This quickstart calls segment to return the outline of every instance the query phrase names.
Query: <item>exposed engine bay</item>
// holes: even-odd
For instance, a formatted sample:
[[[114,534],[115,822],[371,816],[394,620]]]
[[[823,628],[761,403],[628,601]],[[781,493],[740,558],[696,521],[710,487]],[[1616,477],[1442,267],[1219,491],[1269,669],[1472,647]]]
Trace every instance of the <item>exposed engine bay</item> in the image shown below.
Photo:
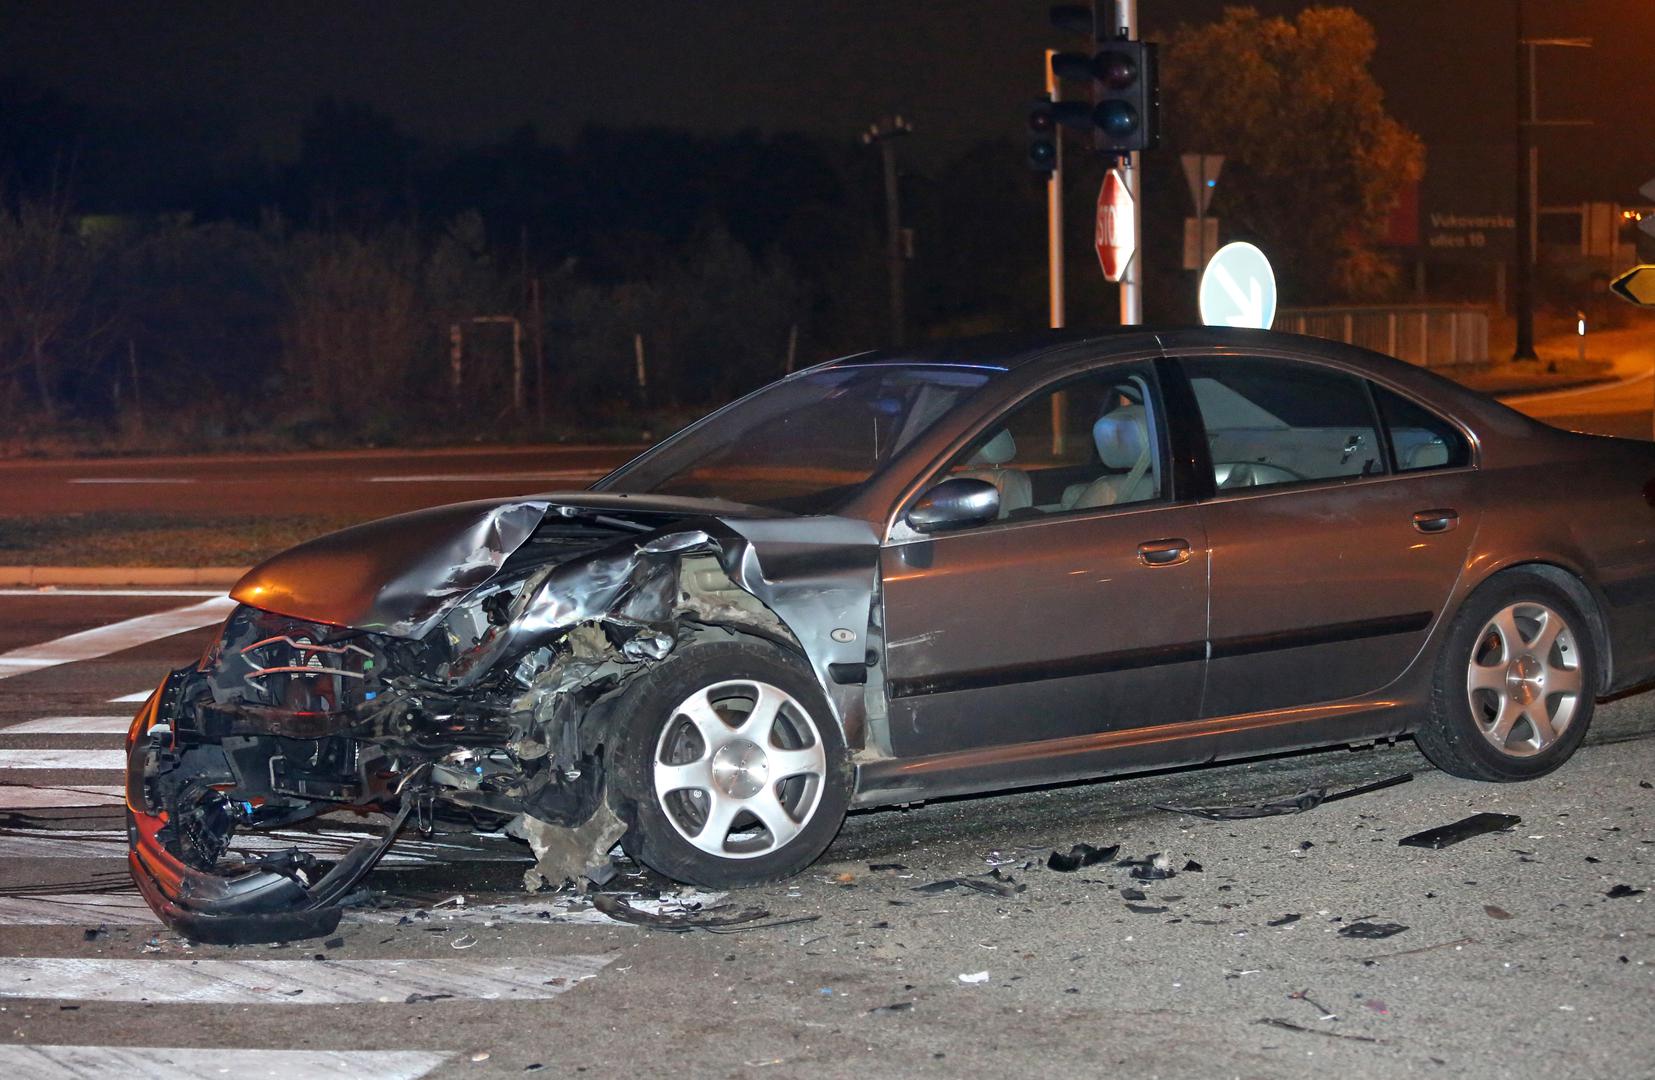
[[[133,877],[166,921],[201,940],[276,940],[328,932],[338,921],[338,906],[409,823],[428,832],[440,819],[528,841],[537,861],[525,878],[529,888],[605,880],[613,872],[608,853],[627,830],[626,810],[609,795],[604,759],[630,680],[691,639],[752,635],[806,654],[824,675],[836,658],[800,637],[831,641],[825,626],[869,627],[867,584],[846,582],[793,597],[769,595],[752,544],[721,522],[540,504],[473,504],[452,544],[453,520],[426,527],[445,537],[429,563],[373,572],[386,584],[338,620],[302,616],[308,602],[282,593],[280,582],[306,580],[307,557],[336,567],[350,547],[381,551],[399,519],[373,523],[302,546],[250,573],[231,595],[241,602],[198,663],[172,673],[136,720],[128,747]],[[366,841],[328,870],[299,849],[242,862],[230,852],[238,834],[280,828],[343,809],[389,817],[384,838]],[[857,679],[836,705],[849,731],[863,727],[862,687]],[[778,602],[809,628],[801,634],[771,606]],[[431,550],[429,535],[406,541],[409,552]],[[388,599],[395,587],[418,602]]]

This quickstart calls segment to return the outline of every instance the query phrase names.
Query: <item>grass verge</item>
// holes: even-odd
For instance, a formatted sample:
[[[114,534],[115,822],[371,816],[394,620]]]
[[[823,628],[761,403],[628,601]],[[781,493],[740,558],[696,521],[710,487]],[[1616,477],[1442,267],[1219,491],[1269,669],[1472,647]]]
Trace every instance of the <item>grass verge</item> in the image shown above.
[[[0,565],[55,566],[248,566],[297,543],[356,522],[358,518],[336,515],[296,515],[255,518],[217,516],[185,517],[178,515],[108,512],[44,517],[0,517]]]

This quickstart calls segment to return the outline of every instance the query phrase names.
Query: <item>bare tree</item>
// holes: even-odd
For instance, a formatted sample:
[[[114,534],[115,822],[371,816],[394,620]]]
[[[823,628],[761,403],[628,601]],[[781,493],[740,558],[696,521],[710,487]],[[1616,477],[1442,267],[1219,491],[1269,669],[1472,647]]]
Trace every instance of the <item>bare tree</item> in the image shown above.
[[[57,193],[46,199],[21,199],[14,212],[0,207],[0,312],[4,317],[7,340],[2,343],[13,358],[0,369],[9,373],[30,371],[40,405],[49,420],[56,420],[58,410],[56,387],[59,365],[74,339],[92,336],[88,308],[95,266],[86,246],[74,230],[67,198]]]

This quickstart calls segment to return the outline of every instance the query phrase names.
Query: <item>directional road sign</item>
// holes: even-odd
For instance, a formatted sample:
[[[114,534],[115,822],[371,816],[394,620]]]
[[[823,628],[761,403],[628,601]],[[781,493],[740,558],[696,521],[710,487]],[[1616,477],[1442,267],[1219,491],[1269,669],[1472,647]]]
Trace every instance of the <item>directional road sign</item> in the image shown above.
[[[1256,246],[1244,242],[1232,242],[1219,249],[1212,258],[1202,276],[1199,289],[1199,307],[1205,325],[1268,329],[1273,322],[1277,297],[1274,275],[1268,260]]]
[[[1115,167],[1107,173],[1101,186],[1096,209],[1095,246],[1104,275],[1110,282],[1118,282],[1135,254],[1137,241],[1135,216],[1133,212],[1134,199],[1119,169]]]
[[[1655,265],[1644,264],[1633,267],[1610,283],[1610,289],[1624,299],[1640,307],[1655,307]]]

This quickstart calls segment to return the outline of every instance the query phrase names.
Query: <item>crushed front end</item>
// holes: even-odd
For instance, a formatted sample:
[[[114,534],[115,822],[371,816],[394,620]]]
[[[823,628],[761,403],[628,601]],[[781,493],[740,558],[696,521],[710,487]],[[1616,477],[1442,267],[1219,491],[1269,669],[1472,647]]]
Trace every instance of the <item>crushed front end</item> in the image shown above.
[[[339,922],[341,906],[409,822],[428,830],[439,818],[528,840],[537,862],[526,876],[531,887],[587,878],[601,882],[612,872],[607,854],[627,828],[605,797],[604,747],[614,710],[630,679],[695,634],[745,633],[786,640],[790,633],[772,611],[732,580],[740,545],[722,544],[701,530],[668,531],[612,517],[597,521],[552,513],[520,546],[498,551],[489,577],[420,621],[351,626],[282,614],[243,602],[197,664],[172,672],[139,713],[129,734],[127,795],[132,874],[147,901],[170,926],[199,941],[275,941],[326,934]],[[265,842],[249,853],[236,837],[292,826],[329,812],[352,812],[382,826],[330,866],[302,850]]]

